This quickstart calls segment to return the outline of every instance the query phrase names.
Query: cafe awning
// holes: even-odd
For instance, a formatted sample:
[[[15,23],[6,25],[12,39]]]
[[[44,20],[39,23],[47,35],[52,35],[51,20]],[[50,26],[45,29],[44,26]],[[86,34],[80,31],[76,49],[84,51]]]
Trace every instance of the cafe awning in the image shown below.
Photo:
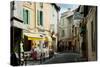
[[[24,33],[24,35],[28,37],[28,40],[45,40],[45,39],[42,34],[34,33]]]

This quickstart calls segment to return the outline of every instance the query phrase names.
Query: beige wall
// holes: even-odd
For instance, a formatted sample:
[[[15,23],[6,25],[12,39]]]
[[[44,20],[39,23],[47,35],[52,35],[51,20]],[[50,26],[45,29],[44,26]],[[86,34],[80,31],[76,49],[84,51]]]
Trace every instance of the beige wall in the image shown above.
[[[40,3],[36,3],[36,23],[37,25],[37,10],[39,10],[43,11],[43,26],[35,25],[37,26],[35,27],[39,27],[40,29],[49,30],[44,32],[48,34],[50,33],[48,31],[50,30],[50,26],[51,20],[50,19],[51,9],[51,5],[47,3],[43,3],[43,8],[41,10],[40,5]],[[37,30],[38,30],[39,29],[37,29]]]
[[[36,27],[35,20],[35,4],[33,3],[31,3],[31,5],[26,2],[23,2],[23,8],[29,10],[30,12],[30,21],[28,25],[28,30],[32,31],[30,32],[35,32],[35,25]],[[26,25],[27,25],[27,24],[26,23]]]
[[[45,5],[44,3],[44,9],[43,7],[44,13],[44,27],[46,30],[50,30],[50,25],[51,21],[50,18],[51,10],[52,8],[50,4],[46,3]]]
[[[53,21],[51,14],[52,16],[52,10],[54,9],[50,3],[43,3],[43,7],[41,10],[40,3],[39,2],[35,3],[31,2],[33,3],[31,5],[26,2],[21,2],[22,5],[23,3],[22,7],[29,10],[31,12],[30,17],[30,24],[28,24],[30,30],[31,29],[35,29],[37,33],[38,31],[37,27],[41,28],[39,29],[44,29],[50,31],[50,24],[53,23],[54,19]],[[43,11],[43,26],[41,26],[37,25],[38,21],[37,23],[37,10]],[[57,13],[54,13],[56,16],[54,17],[58,17],[57,16]],[[57,20],[56,21],[57,23]],[[57,24],[56,23],[56,25],[57,25]],[[47,32],[47,31],[46,30],[46,32]]]
[[[88,59],[91,59],[92,57],[92,52],[90,51],[92,51],[91,47],[92,49],[91,42],[92,44],[91,35],[91,22],[88,22],[87,25],[88,34],[87,32],[88,38]]]
[[[40,7],[40,3],[39,2],[33,3],[35,2],[26,2],[28,1],[20,2],[20,0],[17,4],[18,10],[17,8],[18,11],[16,11],[16,16],[18,14],[22,19],[23,20],[23,8],[29,10],[30,12],[30,20],[29,24],[24,24],[23,22],[23,26],[24,25],[26,29],[23,30],[23,34],[24,33],[28,32],[28,34],[30,30],[31,33],[35,33],[33,32],[37,33],[35,32],[40,33],[38,30],[43,30],[45,31],[41,33],[44,33],[48,35],[51,35],[50,29],[50,27],[51,29],[50,24],[54,24],[54,30],[56,34],[57,32],[57,13],[55,8],[54,5],[52,7],[51,3],[43,3],[43,8]],[[38,25],[38,23],[37,18],[38,20],[37,16],[37,12],[38,10],[41,11],[43,11],[43,26]],[[57,44],[57,40],[56,39],[55,46]],[[53,19],[53,13],[55,15]],[[20,7],[22,9],[19,11]],[[22,15],[20,15],[21,13]],[[19,15],[18,13],[19,12]]]
[[[22,6],[23,8],[22,2],[18,1],[15,1],[14,9],[15,7],[14,12],[13,16],[14,16],[22,20],[23,20],[22,15],[23,14],[22,11]]]
[[[91,33],[92,32],[93,34],[94,31],[92,31],[92,25],[91,27],[92,22],[94,27],[96,26],[94,24],[96,24],[95,18],[96,14],[95,16],[95,11],[93,11],[88,15],[87,26],[87,32],[88,44],[88,60],[96,60],[96,54],[95,56],[96,52],[95,52],[94,56],[93,54],[92,47],[93,49],[92,44],[92,37],[93,37]],[[97,29],[93,28],[94,29],[96,30]],[[95,32],[95,33],[96,33],[97,32]],[[95,45],[96,45],[96,44],[95,43]]]
[[[61,17],[60,20],[60,25],[58,25],[62,28],[58,28],[61,30],[59,30],[60,36],[59,34],[60,38],[59,36],[60,39],[71,38],[72,34],[72,22],[73,22],[70,16],[70,20],[69,17],[66,16],[68,15]],[[65,36],[63,38],[62,35],[62,30],[66,31],[65,32]],[[69,13],[70,15],[70,12]],[[72,13],[72,12],[71,11],[71,13]],[[64,21],[64,22],[63,23],[63,21]]]

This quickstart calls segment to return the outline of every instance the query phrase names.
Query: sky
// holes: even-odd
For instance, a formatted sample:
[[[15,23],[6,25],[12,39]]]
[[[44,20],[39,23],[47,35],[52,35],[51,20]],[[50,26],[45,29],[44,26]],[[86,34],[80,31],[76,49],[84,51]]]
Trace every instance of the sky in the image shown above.
[[[72,10],[78,7],[80,5],[72,4],[59,4],[59,5],[61,9],[60,10],[60,14],[68,10],[69,7],[71,10]]]

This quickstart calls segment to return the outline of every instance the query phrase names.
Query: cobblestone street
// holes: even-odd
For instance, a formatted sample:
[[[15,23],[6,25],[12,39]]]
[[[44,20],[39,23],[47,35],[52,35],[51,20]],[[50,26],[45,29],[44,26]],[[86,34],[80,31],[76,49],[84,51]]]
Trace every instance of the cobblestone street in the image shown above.
[[[45,59],[42,63],[39,61],[27,61],[27,65],[32,65],[45,64],[50,64],[61,63],[65,63],[74,62],[78,62],[82,61],[81,55],[78,53],[68,52],[70,53],[62,52],[64,53],[59,53],[55,55],[51,58],[49,59]]]

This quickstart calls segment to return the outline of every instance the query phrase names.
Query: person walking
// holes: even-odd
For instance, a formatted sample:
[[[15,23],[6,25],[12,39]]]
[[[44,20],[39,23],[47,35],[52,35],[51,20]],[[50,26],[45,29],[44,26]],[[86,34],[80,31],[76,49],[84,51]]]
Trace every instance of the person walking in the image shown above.
[[[36,60],[37,58],[37,53],[35,49],[36,49],[36,43],[34,42],[33,41],[31,51],[33,60]]]
[[[20,57],[21,63],[22,66],[24,63],[24,53],[23,44],[23,40],[21,40],[20,45],[20,55],[21,59]]]

